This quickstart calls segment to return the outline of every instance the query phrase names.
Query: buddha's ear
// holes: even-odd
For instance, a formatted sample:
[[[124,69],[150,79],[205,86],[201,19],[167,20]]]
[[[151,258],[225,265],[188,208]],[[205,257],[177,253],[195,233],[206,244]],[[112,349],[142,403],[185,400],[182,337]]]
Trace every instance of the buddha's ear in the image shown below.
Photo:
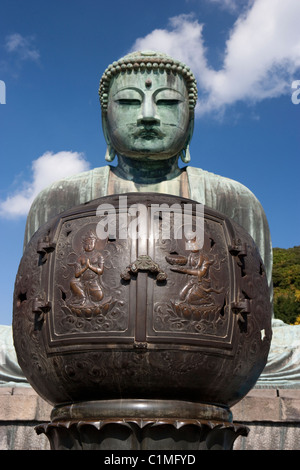
[[[113,147],[112,146],[109,134],[108,128],[107,117],[106,113],[102,113],[102,125],[103,133],[105,140],[107,144],[107,148],[105,156],[105,160],[109,162],[112,162],[114,159],[116,155],[116,153]]]
[[[189,123],[187,139],[184,147],[180,153],[181,161],[182,159],[183,163],[189,163],[191,159],[190,155],[189,146],[190,143],[192,138],[194,127],[194,116],[191,116]]]

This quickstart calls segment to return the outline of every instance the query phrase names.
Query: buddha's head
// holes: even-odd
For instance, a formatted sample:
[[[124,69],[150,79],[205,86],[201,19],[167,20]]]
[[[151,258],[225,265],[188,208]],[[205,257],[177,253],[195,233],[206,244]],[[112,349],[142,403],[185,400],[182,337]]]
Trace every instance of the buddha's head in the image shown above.
[[[108,149],[106,159],[111,162],[116,155],[144,161],[151,160],[163,160],[180,156],[184,162],[189,162],[189,143],[192,137],[194,121],[194,110],[197,98],[197,88],[194,76],[188,67],[176,60],[164,54],[150,51],[144,52],[135,52],[126,56],[108,67],[101,78],[99,92],[102,114],[103,130]]]

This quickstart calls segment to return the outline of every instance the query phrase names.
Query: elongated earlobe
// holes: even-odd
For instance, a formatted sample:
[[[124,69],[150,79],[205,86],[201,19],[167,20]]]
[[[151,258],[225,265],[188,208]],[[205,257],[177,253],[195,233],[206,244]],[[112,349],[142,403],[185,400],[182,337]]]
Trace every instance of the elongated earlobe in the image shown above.
[[[115,159],[116,153],[115,149],[112,146],[110,140],[108,129],[107,118],[106,113],[102,113],[102,125],[104,137],[107,144],[106,154],[105,155],[105,159],[107,162],[111,162]]]
[[[116,155],[116,154],[113,148],[112,148],[108,146],[107,147],[105,156],[105,160],[109,162],[112,162],[114,159]]]
[[[183,163],[189,163],[191,159],[190,155],[189,146],[188,144],[187,147],[181,151],[180,156]]]
[[[189,147],[189,144],[192,138],[194,126],[194,116],[192,115],[190,119],[188,133],[188,137],[186,141],[185,146],[180,153],[180,156],[183,163],[187,164],[190,162],[191,158]]]

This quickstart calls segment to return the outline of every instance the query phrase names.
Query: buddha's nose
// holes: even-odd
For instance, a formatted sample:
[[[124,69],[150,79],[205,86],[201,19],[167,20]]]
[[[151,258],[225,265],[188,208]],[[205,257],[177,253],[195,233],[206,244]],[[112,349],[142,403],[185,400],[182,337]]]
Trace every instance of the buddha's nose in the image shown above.
[[[157,114],[157,109],[155,104],[151,96],[145,96],[142,105],[142,107],[140,115],[138,118],[138,124],[145,124],[158,125],[160,124],[160,120],[158,115]]]

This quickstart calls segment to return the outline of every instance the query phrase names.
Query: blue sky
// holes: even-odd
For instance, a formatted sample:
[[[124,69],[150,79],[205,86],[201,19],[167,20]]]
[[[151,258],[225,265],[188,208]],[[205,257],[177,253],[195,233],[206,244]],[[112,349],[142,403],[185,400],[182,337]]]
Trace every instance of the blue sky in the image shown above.
[[[0,16],[0,79],[6,85],[5,104],[0,104],[0,142],[1,172],[0,176],[1,298],[0,324],[11,324],[13,286],[22,250],[26,214],[33,196],[51,181],[67,174],[104,165],[105,145],[101,127],[101,117],[98,95],[99,80],[107,65],[134,49],[160,49],[187,63],[195,73],[199,88],[199,101],[191,150],[191,165],[240,181],[253,191],[263,205],[268,218],[274,246],[286,248],[299,245],[300,106],[292,102],[292,83],[300,79],[300,0],[150,0],[105,2],[94,0],[2,0]],[[0,102],[4,102],[3,88],[0,87]]]

